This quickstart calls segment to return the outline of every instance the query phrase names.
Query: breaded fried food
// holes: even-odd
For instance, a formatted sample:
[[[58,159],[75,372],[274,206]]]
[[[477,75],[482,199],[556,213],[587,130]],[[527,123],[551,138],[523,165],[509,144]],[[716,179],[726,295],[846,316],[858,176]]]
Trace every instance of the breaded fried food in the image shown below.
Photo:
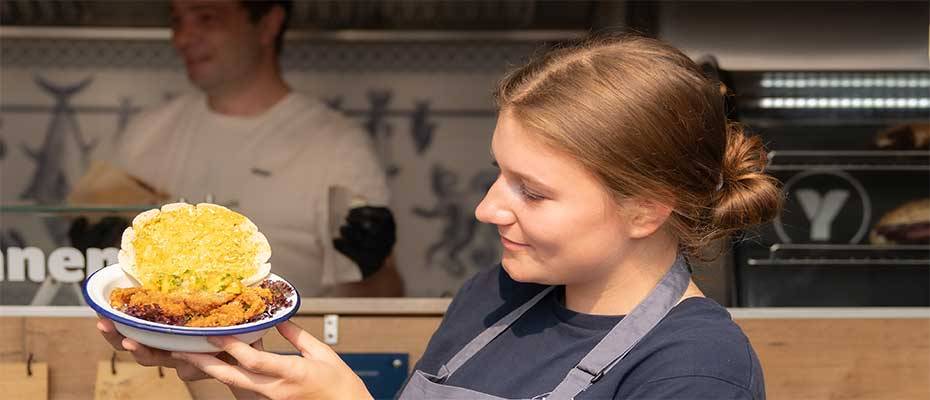
[[[156,320],[156,322],[169,321],[174,325],[197,327],[217,327],[241,324],[264,312],[275,297],[271,290],[263,287],[247,287],[239,295],[224,293],[198,293],[191,295],[165,294],[155,290],[137,287],[135,288],[115,289],[110,297],[111,304],[115,309],[126,310],[131,314],[144,313],[144,319]]]
[[[137,308],[157,305],[166,318],[172,319],[179,318],[185,318],[189,313],[189,309],[186,305],[182,296],[174,296],[151,290],[139,287],[134,288],[116,289],[111,293],[110,300],[113,307],[119,309]]]
[[[135,287],[123,289],[115,289],[111,296],[111,306],[117,308],[150,305],[159,305],[165,313],[174,316],[181,316],[195,314],[205,314],[235,299],[238,295],[229,293],[216,293],[200,292],[184,294],[167,294],[144,288]]]
[[[272,296],[269,290],[262,288],[249,288],[234,300],[217,308],[208,314],[195,317],[188,321],[186,326],[197,327],[214,327],[234,325],[246,322],[255,316],[260,314],[266,310],[266,302],[270,300]]]
[[[193,314],[205,314],[231,301],[237,297],[237,295],[233,293],[222,292],[218,293],[200,292],[194,292],[184,297],[184,303]],[[249,290],[248,288],[244,290]]]

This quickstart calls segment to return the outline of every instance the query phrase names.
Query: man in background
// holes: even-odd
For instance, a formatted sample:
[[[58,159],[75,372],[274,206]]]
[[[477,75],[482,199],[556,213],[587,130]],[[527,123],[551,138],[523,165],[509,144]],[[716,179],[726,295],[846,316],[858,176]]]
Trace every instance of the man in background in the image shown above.
[[[403,284],[390,256],[396,238],[393,218],[388,208],[373,206],[356,207],[346,215],[339,233],[332,231],[331,214],[340,207],[329,202],[331,189],[338,188],[373,205],[388,205],[388,192],[384,174],[367,135],[355,124],[317,100],[292,91],[281,75],[279,58],[291,6],[291,1],[237,1],[183,0],[171,2],[173,44],[184,63],[188,79],[200,91],[185,95],[135,118],[118,144],[113,158],[116,166],[147,191],[195,203],[204,200],[228,206],[253,220],[272,245],[272,270],[294,284],[302,296],[401,296]],[[109,218],[93,225],[79,219],[72,227],[71,236],[77,247],[114,245],[127,222]],[[77,183],[77,189],[100,186],[91,175]]]

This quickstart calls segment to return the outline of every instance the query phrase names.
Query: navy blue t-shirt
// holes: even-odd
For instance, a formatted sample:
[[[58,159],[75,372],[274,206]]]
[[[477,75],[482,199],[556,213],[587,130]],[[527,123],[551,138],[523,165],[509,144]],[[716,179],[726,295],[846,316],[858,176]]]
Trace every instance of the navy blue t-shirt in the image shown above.
[[[689,298],[680,303],[620,362],[601,379],[576,398],[586,399],[764,399],[763,375],[758,359],[746,337],[725,309],[708,298]],[[564,377],[609,331],[623,317],[582,314],[564,308],[564,289],[557,288],[529,310],[508,329],[480,351],[449,378],[447,384],[507,398],[533,398],[551,392]],[[457,352],[482,331],[545,288],[540,285],[520,283],[511,279],[501,266],[477,274],[465,283],[452,302],[439,328],[430,340],[427,350],[415,368],[434,375]]]

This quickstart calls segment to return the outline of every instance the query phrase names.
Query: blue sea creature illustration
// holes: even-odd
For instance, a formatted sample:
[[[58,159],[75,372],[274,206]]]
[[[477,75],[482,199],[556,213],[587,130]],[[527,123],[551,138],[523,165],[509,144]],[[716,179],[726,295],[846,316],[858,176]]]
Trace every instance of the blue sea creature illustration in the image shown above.
[[[332,96],[334,97],[329,97],[322,99],[325,104],[332,109],[338,111],[342,111],[344,98],[341,96]]]
[[[6,147],[6,142],[4,138],[4,136],[1,131],[0,134],[0,160],[2,160],[5,158],[7,146]],[[0,127],[1,129],[3,125],[3,121],[1,118],[0,120]]]
[[[65,157],[68,147],[67,140],[73,139],[79,152],[78,156],[83,167],[89,162],[90,153],[96,145],[96,141],[85,141],[82,134],[73,108],[69,102],[70,98],[84,89],[92,82],[92,78],[87,78],[73,85],[58,86],[38,76],[34,79],[38,86],[55,98],[55,103],[42,145],[39,149],[34,150],[22,145],[23,151],[37,164],[25,191],[19,195],[21,199],[33,200],[38,204],[59,204],[64,201],[70,189],[66,172]],[[56,243],[63,244],[67,242],[67,221],[49,218],[45,221],[51,236]]]
[[[387,122],[389,111],[388,107],[392,97],[392,90],[372,90],[368,92],[368,100],[370,108],[368,111],[368,117],[364,126],[373,139],[375,147],[379,153],[387,176],[390,178],[397,176],[400,171],[400,167],[393,159],[389,144],[393,135],[393,126]]]
[[[417,101],[415,109],[411,117],[412,121],[411,135],[418,155],[422,155],[428,149],[432,142],[434,132],[437,126],[435,123],[429,121],[430,111],[430,105],[429,101]]]
[[[136,111],[132,105],[131,99],[127,97],[121,97],[119,107],[117,111],[117,122],[116,132],[113,137],[113,141],[119,141],[126,129],[129,123],[131,118]]]
[[[497,258],[496,229],[480,229],[481,234],[476,234],[482,226],[473,216],[473,204],[465,204],[466,199],[471,199],[486,192],[497,176],[493,172],[481,171],[473,177],[466,190],[458,190],[459,175],[440,164],[435,164],[432,169],[431,184],[433,192],[438,201],[432,208],[414,207],[412,212],[421,218],[438,219],[444,223],[439,240],[430,245],[426,251],[425,258],[426,265],[436,265],[444,269],[452,276],[463,277],[468,268],[459,255],[471,246],[470,260],[472,265],[487,266]]]

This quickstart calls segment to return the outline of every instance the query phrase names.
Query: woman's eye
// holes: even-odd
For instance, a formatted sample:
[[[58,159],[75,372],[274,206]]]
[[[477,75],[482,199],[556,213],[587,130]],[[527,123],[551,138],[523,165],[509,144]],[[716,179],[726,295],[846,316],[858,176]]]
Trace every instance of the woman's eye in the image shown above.
[[[534,193],[528,190],[525,186],[521,185],[520,189],[522,196],[526,199],[530,201],[537,201],[545,199],[546,198],[542,196]]]

